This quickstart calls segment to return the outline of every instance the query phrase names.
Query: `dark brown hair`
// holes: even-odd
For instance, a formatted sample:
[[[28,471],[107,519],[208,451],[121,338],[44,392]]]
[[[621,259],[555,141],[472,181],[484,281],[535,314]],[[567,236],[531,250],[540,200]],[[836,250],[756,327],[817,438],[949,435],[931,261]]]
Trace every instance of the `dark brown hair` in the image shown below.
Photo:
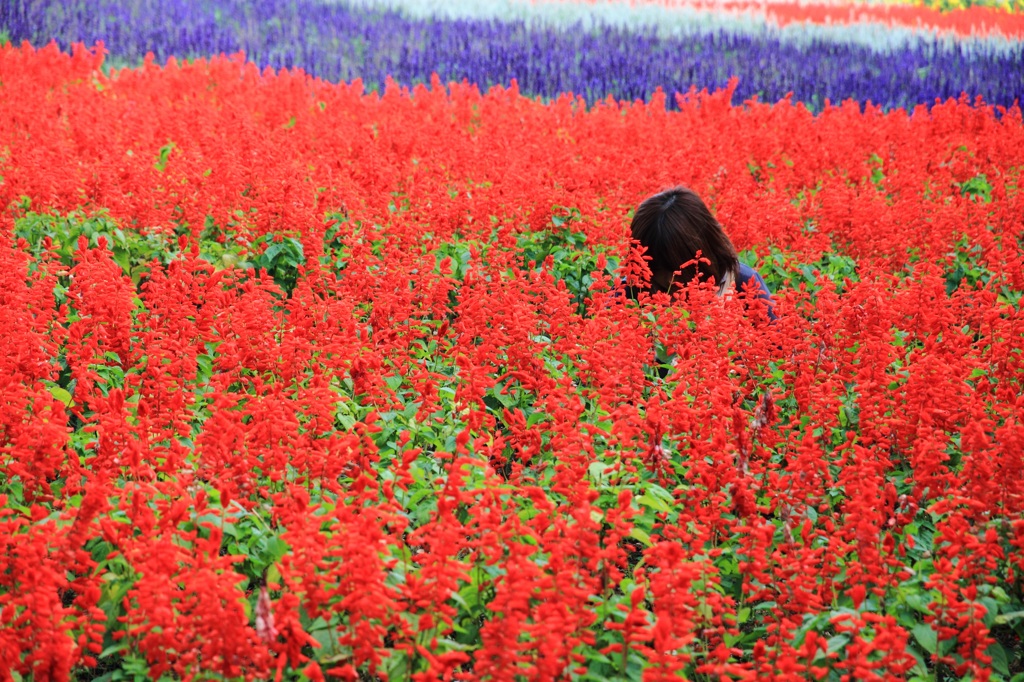
[[[717,284],[722,285],[730,274],[735,282],[739,262],[735,248],[721,226],[698,195],[687,187],[679,186],[659,193],[643,201],[636,210],[631,225],[632,238],[645,247],[652,275],[651,290],[668,291],[671,285],[685,285],[699,273],[702,280],[713,277]],[[692,265],[682,268],[683,264],[695,260],[698,251],[707,262],[701,262],[698,269]],[[680,274],[672,274],[681,269]]]

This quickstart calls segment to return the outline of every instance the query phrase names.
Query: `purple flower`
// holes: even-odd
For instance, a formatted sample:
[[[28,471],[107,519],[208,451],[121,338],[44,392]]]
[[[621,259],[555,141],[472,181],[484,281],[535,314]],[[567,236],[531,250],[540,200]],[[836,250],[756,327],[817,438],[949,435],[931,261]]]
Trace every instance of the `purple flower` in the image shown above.
[[[887,107],[911,107],[967,93],[993,104],[1010,105],[1024,95],[1024,48],[1021,43],[913,41],[887,50],[817,39],[798,40],[726,30],[709,30],[684,36],[660,36],[655,28],[625,28],[606,25],[562,27],[520,20],[413,18],[394,10],[308,0],[197,0],[12,0],[0,7],[0,25],[14,41],[28,40],[37,45],[56,39],[61,45],[102,40],[116,63],[136,64],[151,50],[161,61],[172,55],[187,58],[241,50],[260,66],[299,67],[314,75],[334,81],[361,78],[370,88],[381,87],[388,75],[404,85],[426,82],[435,71],[443,81],[469,80],[483,88],[517,79],[523,93],[551,98],[567,90],[593,101],[610,95],[622,99],[648,99],[658,86],[670,93],[696,87],[713,89],[725,86],[732,75],[740,78],[736,97],[774,101],[788,95],[818,108],[826,99],[868,101]]]

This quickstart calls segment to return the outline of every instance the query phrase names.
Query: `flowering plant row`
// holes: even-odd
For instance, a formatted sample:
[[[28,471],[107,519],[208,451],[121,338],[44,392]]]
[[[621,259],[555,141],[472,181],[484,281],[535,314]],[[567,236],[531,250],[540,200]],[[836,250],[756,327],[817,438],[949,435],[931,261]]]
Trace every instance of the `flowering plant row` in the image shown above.
[[[868,24],[841,26],[806,24],[778,27],[759,18],[651,7],[617,12],[611,5],[595,15],[575,5],[539,4],[446,3],[443,11],[415,2],[325,2],[321,0],[264,0],[255,3],[236,0],[102,0],[78,3],[16,0],[0,5],[0,26],[14,42],[102,43],[121,64],[138,65],[150,51],[159,59],[197,57],[242,51],[260,66],[299,68],[326,79],[346,82],[357,78],[379,90],[389,76],[405,86],[427,82],[434,72],[445,82],[466,80],[484,87],[509,84],[514,77],[523,93],[551,98],[570,91],[593,101],[610,95],[620,99],[649,99],[659,87],[670,93],[696,88],[724,88],[732,77],[738,77],[737,94],[773,102],[790,95],[820,111],[826,100],[872,102],[888,108],[915,106],[962,95],[980,96],[992,104],[1010,106],[1024,94],[1024,42],[1000,36],[961,39],[933,31]]]
[[[893,28],[924,28],[966,37],[998,34],[1019,40],[1024,34],[1024,16],[992,7],[977,5],[945,12],[920,4],[908,4],[848,2],[794,2],[790,0],[773,0],[769,2],[750,0],[689,0],[677,2],[662,0],[542,0],[542,5],[561,3],[587,7],[587,13],[604,12],[606,17],[634,17],[649,12],[657,12],[661,21],[671,23],[672,19],[694,21],[707,20],[707,15],[719,14],[760,17],[780,26],[809,23],[846,25],[863,23],[884,25]],[[672,10],[668,12],[657,11],[663,8]]]
[[[913,4],[942,11],[954,11],[979,8],[993,8],[1007,12],[1019,13],[1024,10],[1024,3],[1020,0],[913,0]]]
[[[902,21],[896,17],[908,18],[917,15],[925,25],[932,25],[932,21],[943,21],[937,17],[945,16],[957,21],[970,17],[987,18],[986,24],[997,24],[1016,13],[1024,9],[1020,0],[884,0],[819,0],[815,2],[795,3],[790,0],[763,0],[759,3],[752,0],[634,0],[532,0],[536,2],[572,2],[598,6],[605,4],[625,4],[631,6],[657,6],[677,9],[681,8],[706,7],[717,10],[741,7],[770,12],[778,8],[785,8],[785,13],[796,12],[801,8],[809,9],[812,17],[835,11],[835,17],[841,17],[844,11],[854,10],[866,16]]]
[[[1022,172],[1022,114],[953,101],[909,114],[845,104],[813,116],[799,104],[730,103],[733,91],[642,103],[536,102],[512,89],[433,85],[377,94],[224,58],[103,73],[102,54],[0,47],[0,363],[0,677],[7,679],[527,679],[778,679],[1009,678],[1022,669],[1024,520]],[[682,181],[706,198],[746,259],[776,289],[776,324],[742,294],[724,300],[696,282],[682,301],[617,295],[623,282],[644,279],[643,261],[627,242],[629,212],[647,193]]]

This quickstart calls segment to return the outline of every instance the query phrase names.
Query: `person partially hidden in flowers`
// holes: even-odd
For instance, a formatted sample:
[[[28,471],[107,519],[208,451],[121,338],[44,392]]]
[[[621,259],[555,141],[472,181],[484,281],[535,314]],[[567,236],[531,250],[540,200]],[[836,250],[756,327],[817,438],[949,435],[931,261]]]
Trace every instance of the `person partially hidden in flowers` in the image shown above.
[[[663,292],[672,295],[676,293],[699,274],[701,282],[712,279],[718,288],[718,296],[726,296],[736,291],[748,292],[748,296],[765,301],[767,317],[774,322],[776,318],[771,291],[759,273],[738,260],[736,249],[718,222],[698,195],[686,187],[680,186],[657,193],[643,201],[636,210],[631,225],[631,237],[644,248],[651,273],[649,293]],[[629,295],[634,298],[638,291],[632,290]]]

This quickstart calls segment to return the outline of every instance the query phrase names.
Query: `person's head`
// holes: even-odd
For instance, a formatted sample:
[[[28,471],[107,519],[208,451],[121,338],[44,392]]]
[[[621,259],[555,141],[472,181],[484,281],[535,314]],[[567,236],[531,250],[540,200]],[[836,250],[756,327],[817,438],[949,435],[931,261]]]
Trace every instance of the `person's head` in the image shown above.
[[[738,262],[735,248],[718,222],[698,195],[688,188],[680,186],[659,193],[643,201],[636,210],[631,225],[632,238],[645,247],[652,275],[651,290],[668,292],[678,286],[684,286],[699,273],[702,281],[713,277],[719,286],[736,277]],[[698,251],[707,262],[700,262],[698,268],[691,264],[684,268],[683,264],[696,260]]]

